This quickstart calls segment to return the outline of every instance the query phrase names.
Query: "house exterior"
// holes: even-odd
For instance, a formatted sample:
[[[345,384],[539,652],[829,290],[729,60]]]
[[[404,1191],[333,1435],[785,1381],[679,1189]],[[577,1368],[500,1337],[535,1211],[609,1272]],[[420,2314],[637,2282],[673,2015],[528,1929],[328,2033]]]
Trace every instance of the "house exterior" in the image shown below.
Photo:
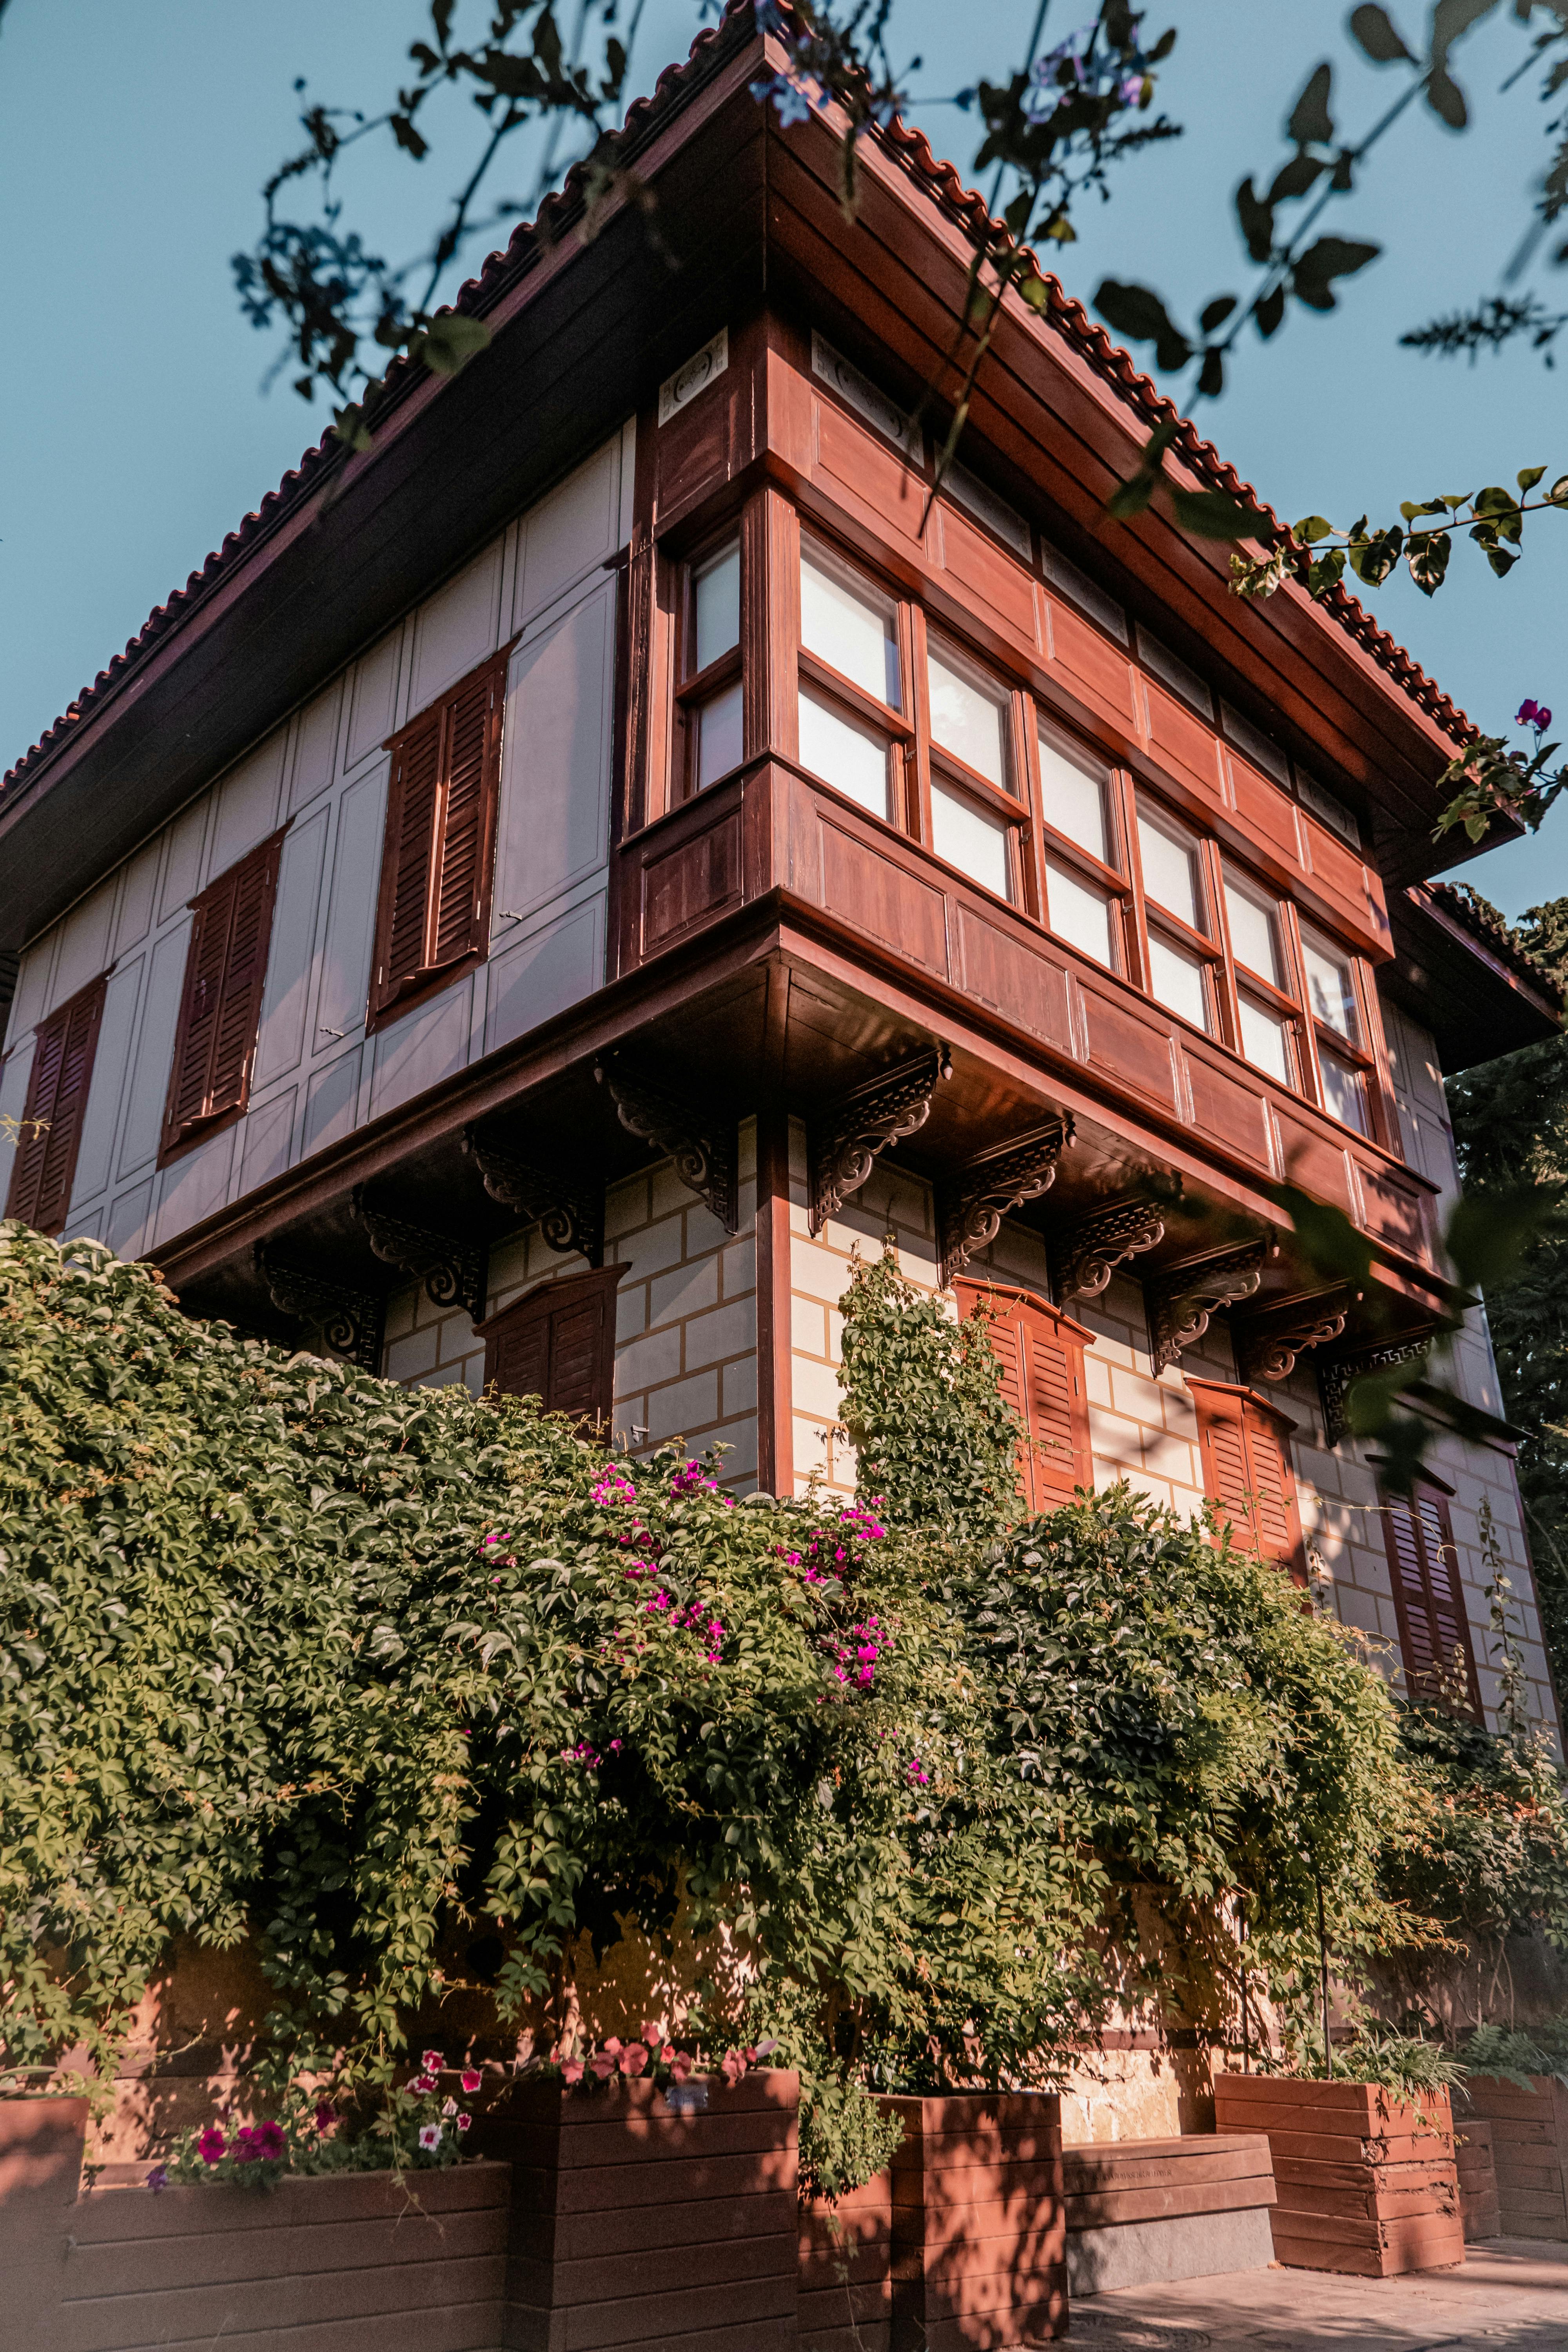
[[[1043,315],[1008,298],[952,474],[934,497],[932,417],[910,421],[961,318],[976,197],[902,127],[864,142],[859,222],[843,224],[832,118],[782,127],[749,86],[782,60],[740,5],[632,112],[630,160],[658,200],[658,252],[627,205],[584,241],[576,181],[463,292],[493,341],[455,381],[395,367],[365,453],[315,449],[6,776],[0,796],[0,949],[15,960],[0,1111],[19,1122],[8,1213],[154,1263],[187,1307],[414,1382],[491,1382],[607,1422],[626,1444],[720,1444],[737,1487],[853,1484],[837,1405],[837,1309],[854,1255],[892,1238],[917,1280],[993,1299],[1006,1381],[1035,1439],[1022,1474],[1035,1506],[1123,1476],[1185,1512],[1216,1500],[1244,1538],[1376,1639],[1388,1669],[1492,1711],[1481,1507],[1522,1604],[1534,1708],[1556,1728],[1507,1425],[1483,1444],[1441,1433],[1415,1508],[1390,1497],[1342,1414],[1354,1372],[1415,1352],[1439,1314],[1438,1234],[1457,1182],[1441,1074],[1556,1031],[1554,987],[1434,873],[1437,779],[1468,723],[1351,598],[1235,600],[1221,550],[1156,513],[1107,527],[1102,502],[1168,404],[1059,290]],[[1271,1193],[1286,1180],[1347,1212],[1374,1255],[1366,1289],[1324,1286]],[[1483,1314],[1459,1342],[1458,1379],[1472,1403],[1501,1414]],[[1194,486],[1244,487],[1187,425],[1174,456]]]

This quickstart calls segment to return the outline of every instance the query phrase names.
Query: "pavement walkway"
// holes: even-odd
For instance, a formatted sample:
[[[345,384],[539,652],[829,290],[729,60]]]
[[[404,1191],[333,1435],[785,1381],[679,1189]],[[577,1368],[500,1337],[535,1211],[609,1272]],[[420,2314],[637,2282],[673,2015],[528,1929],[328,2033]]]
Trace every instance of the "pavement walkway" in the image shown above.
[[[1089,2352],[1206,2352],[1206,2347],[1248,2347],[1248,2352],[1568,2352],[1568,2244],[1536,2240],[1500,2239],[1475,2243],[1459,2267],[1376,2281],[1282,2267],[1110,2292],[1072,2302],[1069,2338]]]

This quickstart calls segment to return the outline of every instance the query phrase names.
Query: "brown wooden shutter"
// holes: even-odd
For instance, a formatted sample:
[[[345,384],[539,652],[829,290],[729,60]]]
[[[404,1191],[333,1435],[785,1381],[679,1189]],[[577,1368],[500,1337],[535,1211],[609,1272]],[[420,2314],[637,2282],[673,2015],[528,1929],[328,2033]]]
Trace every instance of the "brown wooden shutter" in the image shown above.
[[[104,973],[62,1005],[38,1027],[5,1212],[47,1235],[59,1233],[68,1215],[107,982]]]
[[[1456,1703],[1459,1685],[1466,1695],[1458,1710],[1480,1720],[1481,1712],[1474,1654],[1447,1503],[1432,1485],[1418,1478],[1411,1500],[1380,1491],[1403,1662],[1411,1696]]]
[[[368,1024],[373,1029],[487,952],[508,648],[476,671],[390,740],[392,763]]]
[[[1092,1487],[1092,1468],[1083,1353],[1094,1336],[1032,1294],[964,1279],[954,1285],[962,1313],[988,1311],[991,1344],[1000,1364],[1002,1394],[1023,1423],[1028,1438],[1020,1450],[1019,1489],[1030,1514],[1047,1511],[1072,1500],[1076,1487]]]
[[[486,1341],[485,1384],[507,1394],[540,1396],[546,1410],[568,1413],[586,1426],[609,1420],[612,1407],[616,1319],[616,1291],[623,1268],[612,1267],[546,1283],[475,1328]]]
[[[246,1109],[258,1029],[284,826],[192,900],[194,916],[160,1153],[160,1165]]]
[[[1297,1584],[1306,1584],[1305,1549],[1289,1449],[1288,1418],[1241,1387],[1189,1378],[1187,1384],[1197,1408],[1205,1492],[1230,1523],[1233,1544],[1286,1570]]]

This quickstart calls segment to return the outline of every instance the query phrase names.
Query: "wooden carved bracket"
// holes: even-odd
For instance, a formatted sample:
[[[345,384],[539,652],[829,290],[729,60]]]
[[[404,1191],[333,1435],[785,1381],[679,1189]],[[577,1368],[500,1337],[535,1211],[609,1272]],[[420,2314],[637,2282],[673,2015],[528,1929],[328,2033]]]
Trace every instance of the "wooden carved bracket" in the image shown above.
[[[1326,1442],[1331,1448],[1337,1446],[1350,1427],[1344,1404],[1349,1388],[1361,1376],[1424,1359],[1431,1345],[1432,1334],[1396,1343],[1367,1347],[1319,1362],[1318,1374]]]
[[[1258,1287],[1265,1258],[1278,1246],[1269,1237],[1253,1243],[1162,1269],[1145,1281],[1152,1364],[1156,1376],[1205,1333],[1213,1312],[1253,1295]]]
[[[1094,1298],[1105,1291],[1116,1268],[1128,1258],[1154,1247],[1164,1238],[1164,1206],[1151,1198],[1136,1196],[1105,1203],[1078,1219],[1056,1236],[1052,1252],[1055,1297],[1064,1307],[1070,1299]]]
[[[739,1220],[737,1139],[734,1121],[706,1117],[686,1096],[614,1057],[595,1066],[595,1075],[614,1100],[621,1126],[670,1158],[682,1182],[702,1198],[728,1234],[737,1232]]]
[[[459,1306],[476,1321],[484,1318],[488,1252],[484,1243],[470,1244],[405,1220],[371,1202],[363,1185],[356,1186],[352,1196],[354,1214],[365,1232],[373,1251],[379,1259],[422,1281],[428,1300],[438,1307]]]
[[[989,1244],[996,1236],[1002,1219],[1026,1201],[1041,1196],[1054,1181],[1058,1159],[1073,1136],[1073,1121],[1056,1118],[979,1154],[938,1190],[938,1205],[942,1286],[946,1288],[975,1251]]]
[[[952,1070],[947,1047],[925,1048],[850,1088],[808,1125],[809,1191],[808,1230],[815,1236],[847,1198],[869,1178],[877,1155],[889,1145],[915,1133],[926,1121],[937,1083]]]
[[[252,1257],[275,1308],[319,1330],[328,1349],[374,1373],[380,1372],[384,1326],[384,1295],[342,1285],[278,1260],[268,1244],[256,1244]]]
[[[1233,1327],[1238,1376],[1244,1382],[1281,1381],[1289,1377],[1300,1354],[1342,1337],[1349,1311],[1362,1295],[1342,1287],[1236,1321]]]
[[[579,1252],[595,1270],[602,1266],[604,1252],[604,1188],[559,1167],[548,1170],[488,1142],[475,1127],[465,1129],[462,1147],[477,1166],[488,1193],[529,1223],[539,1222],[546,1245],[562,1254]]]

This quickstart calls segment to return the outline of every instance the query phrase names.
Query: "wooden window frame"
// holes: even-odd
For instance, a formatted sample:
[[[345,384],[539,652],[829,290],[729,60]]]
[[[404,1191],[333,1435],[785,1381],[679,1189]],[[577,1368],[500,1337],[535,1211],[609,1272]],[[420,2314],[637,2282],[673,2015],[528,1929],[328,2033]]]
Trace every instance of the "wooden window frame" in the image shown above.
[[[156,1165],[162,1170],[245,1118],[247,1111],[275,912],[282,843],[292,818],[216,877],[189,904],[193,916]],[[222,1009],[233,984],[234,925],[247,877],[254,877],[256,892],[256,950],[242,1020],[246,1042],[237,1071],[219,1099],[216,1060]],[[213,951],[219,921],[225,935],[214,961],[212,985],[217,1003],[204,1055],[205,1079],[199,1109],[183,1114],[179,1107],[191,1074],[187,1066],[204,983],[203,961]]]
[[[672,638],[676,682],[672,696],[673,726],[672,802],[678,804],[713,786],[700,786],[696,776],[700,731],[694,721],[701,708],[724,688],[739,680],[742,688],[742,765],[746,755],[744,693],[748,626],[756,589],[748,577],[747,550],[741,518],[731,517],[719,529],[709,531],[674,570],[674,611]],[[700,671],[694,669],[697,576],[709,560],[733,544],[740,558],[739,629],[736,643]]]
[[[990,1281],[980,1276],[963,1275],[952,1283],[962,1320],[982,1311],[1003,1324],[1025,1318],[1025,1330],[1037,1317],[1046,1340],[1060,1349],[1074,1386],[1067,1406],[1072,1457],[1070,1467],[1047,1460],[1035,1427],[1034,1401],[1020,1362],[1019,1393],[1026,1435],[1020,1460],[1018,1484],[1031,1516],[1072,1503],[1076,1488],[1094,1490],[1092,1454],[1084,1359],[1087,1349],[1095,1345],[1095,1335],[1040,1296],[1018,1286]]]
[[[4,1213],[52,1237],[61,1233],[68,1217],[82,1129],[89,1095],[109,973],[107,969],[37,1024],[33,1058]],[[65,1157],[51,1187],[58,1210],[41,1222],[37,1211],[49,1200],[44,1190],[52,1155],[58,1155],[58,1097],[68,1066],[72,1027],[78,1027],[77,1055],[82,1068],[68,1109],[71,1124],[65,1143]],[[47,1042],[58,1033],[60,1055],[49,1080],[47,1100],[44,1099]]]
[[[582,1416],[585,1427],[609,1424],[613,1410],[613,1391],[616,1349],[616,1291],[626,1267],[613,1265],[545,1280],[498,1312],[473,1325],[475,1335],[485,1339],[484,1389],[489,1391],[496,1382],[503,1341],[531,1322],[548,1321],[560,1311],[596,1294],[605,1294],[597,1384],[601,1400],[595,1423]],[[545,1397],[543,1410],[556,1410]]]
[[[1453,1711],[1479,1724],[1484,1721],[1473,1643],[1464,1595],[1464,1585],[1448,1505],[1453,1490],[1428,1472],[1418,1471],[1414,1478],[1417,1496],[1408,1499],[1390,1493],[1379,1474],[1378,1496],[1406,1689],[1413,1699],[1451,1706],[1449,1695],[1428,1685],[1427,1675],[1412,1668],[1414,1648],[1406,1574],[1399,1558],[1396,1514],[1404,1512],[1411,1528],[1428,1619],[1435,1637],[1442,1611],[1432,1583],[1429,1550],[1433,1530],[1415,1504],[1418,1496],[1436,1520],[1436,1551],[1448,1554],[1454,1599],[1452,1615],[1459,1634],[1458,1644],[1469,1705]]]
[[[518,638],[515,635],[384,740],[391,761],[366,1019],[366,1035],[392,1024],[458,982],[489,956],[508,668]],[[458,701],[488,681],[490,699],[486,715],[478,820],[475,902],[468,914],[465,945],[456,953],[436,961],[444,857],[448,837],[452,714]],[[402,973],[390,972],[402,840],[405,781],[400,762],[434,723],[437,742],[420,944],[424,961]]]
[[[1184,1381],[1196,1407],[1205,1496],[1220,1512],[1228,1514],[1235,1548],[1284,1569],[1298,1589],[1307,1586],[1305,1546],[1290,1442],[1296,1424],[1281,1409],[1246,1384],[1214,1381],[1188,1374]],[[1247,1492],[1262,1492],[1252,1466],[1253,1441],[1247,1416],[1253,1414],[1271,1424],[1282,1475],[1281,1505],[1286,1522],[1287,1542],[1279,1551],[1265,1551],[1253,1513],[1247,1513],[1248,1527],[1240,1526],[1222,1482],[1215,1457],[1214,1431],[1234,1412],[1239,1418],[1249,1481]]]

